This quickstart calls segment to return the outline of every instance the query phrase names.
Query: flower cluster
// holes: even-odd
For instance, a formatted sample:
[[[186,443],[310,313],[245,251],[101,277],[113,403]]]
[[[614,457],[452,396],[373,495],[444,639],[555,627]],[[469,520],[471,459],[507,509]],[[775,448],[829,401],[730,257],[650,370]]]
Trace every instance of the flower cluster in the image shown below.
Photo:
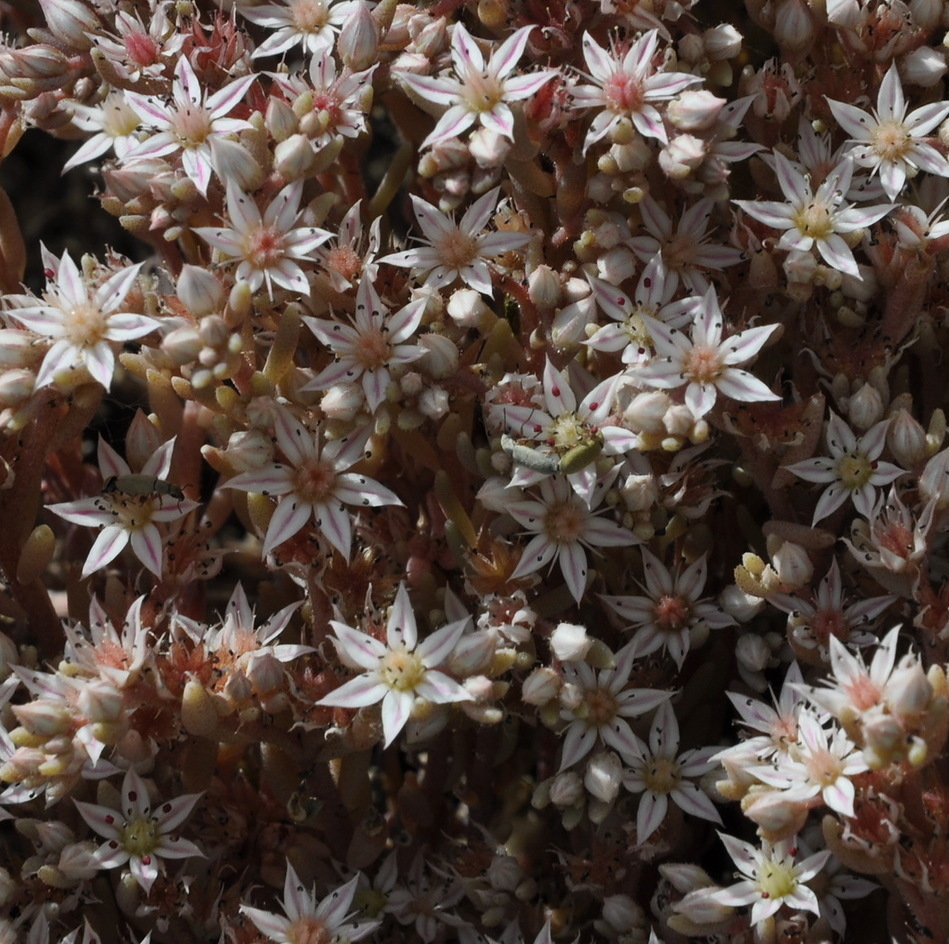
[[[27,216],[16,192],[0,193],[0,805],[0,942],[95,944],[415,942],[426,944],[679,944],[683,942],[944,944],[949,938],[949,870],[944,867],[949,725],[949,451],[942,365],[949,349],[949,84],[944,12],[938,3],[780,0],[700,7],[691,0],[491,0],[421,3],[386,0],[46,0],[4,8],[0,55],[0,154],[5,163],[39,138],[68,187],[94,195],[93,216],[121,252],[23,235],[69,208]]]

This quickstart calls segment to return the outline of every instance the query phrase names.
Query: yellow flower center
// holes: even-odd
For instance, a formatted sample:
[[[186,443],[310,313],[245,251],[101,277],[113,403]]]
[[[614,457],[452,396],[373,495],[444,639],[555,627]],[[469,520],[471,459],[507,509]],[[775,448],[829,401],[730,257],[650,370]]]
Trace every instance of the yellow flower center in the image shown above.
[[[830,235],[834,232],[832,219],[830,211],[826,204],[813,202],[797,211],[793,220],[794,225],[802,235],[811,237],[817,240],[823,239]]]
[[[65,313],[64,323],[66,340],[79,347],[92,347],[103,339],[107,327],[106,318],[101,310],[95,305],[91,303],[84,303],[71,308]]]
[[[782,899],[792,894],[798,885],[792,867],[782,862],[776,862],[769,859],[760,869],[757,876],[757,886],[763,897],[773,900]]]
[[[460,269],[469,265],[478,256],[478,244],[476,239],[456,228],[442,238],[437,247],[443,265],[450,269]]]
[[[866,485],[873,473],[873,463],[865,456],[854,452],[843,456],[837,460],[835,471],[841,483],[846,489],[856,491]]]
[[[389,651],[381,660],[380,671],[382,681],[387,687],[400,692],[414,691],[425,677],[426,669],[420,657],[404,648]]]
[[[138,817],[127,822],[121,830],[121,845],[131,856],[145,857],[155,849],[159,843],[161,836],[156,822],[150,818]]]
[[[616,714],[617,706],[616,699],[609,690],[598,688],[586,694],[582,707],[577,713],[592,725],[597,727],[611,723]]]

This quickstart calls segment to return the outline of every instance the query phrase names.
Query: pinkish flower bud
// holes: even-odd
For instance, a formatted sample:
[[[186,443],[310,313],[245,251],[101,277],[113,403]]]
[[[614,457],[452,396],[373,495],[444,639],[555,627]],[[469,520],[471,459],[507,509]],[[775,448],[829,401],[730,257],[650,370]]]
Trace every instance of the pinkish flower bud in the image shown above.
[[[10,368],[25,367],[37,358],[35,338],[30,332],[17,329],[6,328],[0,330],[0,370],[6,370]]]
[[[55,37],[66,45],[76,50],[87,51],[93,46],[93,42],[86,33],[98,33],[102,25],[95,13],[78,0],[39,0],[50,31]]]
[[[622,782],[622,763],[617,755],[611,752],[597,752],[588,762],[584,777],[584,785],[592,796],[604,803],[611,803],[615,800]]]
[[[561,622],[551,634],[549,642],[554,655],[561,661],[582,661],[592,645],[592,640],[589,636],[585,626]]]
[[[532,671],[522,684],[521,699],[524,703],[537,706],[547,704],[558,696],[562,683],[561,677],[555,670],[545,667],[541,667]]]
[[[448,24],[443,16],[425,25],[418,34],[413,36],[414,51],[429,61],[448,47]]]
[[[629,896],[624,894],[614,894],[603,899],[603,918],[613,930],[619,933],[629,932],[639,928],[647,928],[645,910]]]
[[[771,842],[794,836],[803,826],[809,812],[808,797],[805,790],[795,793],[794,787],[787,790],[755,789],[744,798],[741,805],[744,815],[759,826]]]
[[[933,697],[933,688],[915,655],[910,654],[902,658],[890,676],[884,691],[884,701],[894,715],[905,720],[917,719],[928,707]]]
[[[468,146],[472,157],[481,168],[494,169],[501,167],[510,152],[513,145],[510,140],[492,129],[480,128],[470,135]]]
[[[91,723],[110,722],[115,721],[122,715],[124,707],[124,699],[121,692],[111,684],[104,681],[93,679],[85,683],[80,691],[77,703],[80,711]]]
[[[13,713],[22,727],[13,731],[11,737],[14,743],[18,745],[25,740],[18,732],[24,735],[48,738],[71,731],[73,724],[73,714],[64,706],[44,701],[34,701],[21,705],[13,706]]]
[[[355,72],[367,69],[377,61],[381,36],[381,29],[366,0],[354,0],[350,13],[344,22],[336,43],[336,49],[344,64]]]
[[[766,641],[756,634],[748,633],[738,638],[736,645],[736,658],[745,670],[753,673],[762,671],[768,667],[771,661],[773,654]]]
[[[417,405],[419,412],[430,419],[435,420],[439,419],[447,414],[450,408],[450,402],[447,390],[440,386],[435,386],[424,389],[418,398]]]
[[[258,429],[233,433],[228,440],[226,452],[231,465],[238,472],[248,471],[259,468],[273,461],[273,445],[269,437]]]
[[[937,453],[927,462],[919,479],[919,492],[925,502],[934,501],[938,510],[949,508],[949,448]]]
[[[69,70],[68,61],[62,52],[46,44],[35,44],[19,49],[10,49],[4,51],[8,57],[3,63],[3,71],[11,77],[39,80],[61,77]]]
[[[98,845],[90,840],[85,842],[72,843],[63,850],[57,865],[57,870],[66,881],[62,887],[66,888],[78,882],[91,880],[101,867],[96,856]]]
[[[673,126],[682,131],[690,131],[706,130],[713,127],[727,101],[716,96],[708,90],[700,89],[698,90],[685,90],[670,102],[666,109],[666,116]]]
[[[665,432],[664,418],[672,402],[669,396],[661,391],[649,391],[637,395],[624,411],[623,420],[630,428],[636,431],[653,433],[658,435]]]
[[[618,285],[635,274],[638,267],[635,256],[626,246],[615,246],[597,259],[598,277],[612,285]]]
[[[199,318],[222,310],[225,303],[226,296],[224,287],[215,275],[205,268],[184,263],[177,281],[177,291],[180,299],[192,314]]]
[[[801,0],[782,0],[776,11],[773,31],[775,38],[782,49],[792,53],[802,53],[813,43],[816,32],[814,18],[808,6]]]
[[[247,192],[252,192],[260,186],[264,178],[264,171],[249,151],[238,142],[221,136],[210,137],[210,145],[213,166],[220,179],[233,182],[241,189]]]
[[[350,421],[358,415],[365,405],[365,395],[361,388],[355,387],[351,384],[338,384],[329,388],[320,400],[320,407],[329,419],[340,421]]]
[[[671,139],[668,145],[661,150],[659,156],[660,167],[665,175],[672,180],[682,180],[690,176],[701,166],[706,156],[707,146],[705,142],[691,134],[680,134]]]

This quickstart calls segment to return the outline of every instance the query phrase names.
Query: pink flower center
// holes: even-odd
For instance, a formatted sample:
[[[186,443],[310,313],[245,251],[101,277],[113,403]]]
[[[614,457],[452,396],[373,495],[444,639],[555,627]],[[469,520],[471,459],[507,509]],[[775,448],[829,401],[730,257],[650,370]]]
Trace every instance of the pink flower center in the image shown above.
[[[143,67],[153,64],[158,61],[158,46],[154,40],[146,34],[141,32],[128,32],[124,38],[126,51],[130,60],[138,66]]]
[[[713,383],[719,379],[725,367],[719,349],[713,346],[697,344],[685,355],[683,363],[683,371],[691,381],[702,384]]]
[[[326,268],[337,273],[351,283],[362,270],[362,258],[349,246],[339,246],[327,251],[323,260]]]
[[[830,636],[834,636],[844,643],[849,638],[850,630],[849,625],[841,610],[837,609],[826,609],[817,611],[811,625],[811,631],[821,645],[826,646]]]
[[[244,244],[244,257],[254,268],[262,270],[274,267],[284,255],[284,246],[283,237],[276,227],[270,226],[260,226],[247,235]]]
[[[356,347],[355,354],[363,368],[370,371],[377,369],[386,363],[390,354],[390,349],[386,335],[383,331],[376,329],[371,329],[360,334]]]
[[[610,76],[603,85],[604,94],[607,106],[613,112],[626,115],[639,111],[644,101],[644,93],[640,82],[632,76],[623,72],[619,72]]]
[[[292,923],[287,929],[285,933],[290,944],[330,944],[334,939],[334,933],[327,928],[323,920],[310,916],[304,916]]]
[[[323,0],[297,0],[291,4],[290,11],[291,21],[294,28],[301,33],[307,33],[318,32],[325,27],[329,20],[329,12]]]
[[[304,464],[297,468],[294,480],[294,493],[301,501],[311,503],[321,503],[330,497],[334,489],[336,478],[336,471],[330,463],[320,460],[316,460]]]
[[[478,255],[478,244],[476,239],[456,228],[442,238],[437,247],[443,265],[450,269],[459,269],[467,267]]]
[[[654,609],[654,621],[660,630],[667,633],[675,633],[688,626],[690,622],[690,608],[688,602],[681,597],[665,595],[659,599]]]
[[[888,551],[897,558],[908,559],[915,549],[915,539],[912,531],[899,521],[892,520],[881,524],[873,529],[873,537],[880,548]]]
[[[550,506],[545,518],[545,529],[549,537],[555,542],[565,544],[576,542],[584,532],[585,527],[586,515],[584,511],[569,501],[565,501]]]

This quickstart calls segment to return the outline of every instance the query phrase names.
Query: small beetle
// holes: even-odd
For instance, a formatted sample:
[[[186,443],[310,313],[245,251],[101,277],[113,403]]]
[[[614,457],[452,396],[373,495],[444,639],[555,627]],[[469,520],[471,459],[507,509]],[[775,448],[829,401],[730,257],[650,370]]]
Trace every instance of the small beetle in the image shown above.
[[[601,433],[596,432],[590,439],[570,448],[561,455],[555,452],[547,453],[518,442],[508,434],[501,434],[501,448],[516,462],[531,470],[547,474],[559,473],[569,475],[580,471],[594,462],[603,451],[604,441]]]
[[[143,474],[128,474],[120,476],[111,476],[104,482],[102,493],[107,494],[118,493],[134,497],[160,496],[167,495],[181,502],[185,497],[181,488],[177,485],[157,477]]]

